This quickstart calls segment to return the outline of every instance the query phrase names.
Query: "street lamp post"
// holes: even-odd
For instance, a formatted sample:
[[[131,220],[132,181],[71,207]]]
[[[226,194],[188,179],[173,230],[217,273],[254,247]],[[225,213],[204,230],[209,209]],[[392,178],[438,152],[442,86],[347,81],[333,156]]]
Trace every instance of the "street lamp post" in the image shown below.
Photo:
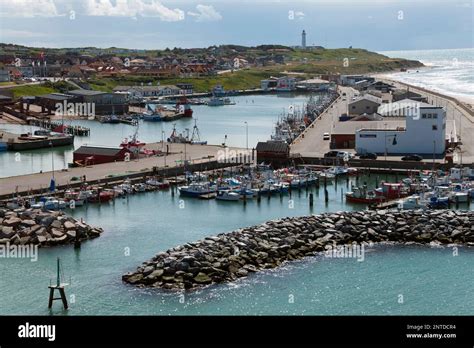
[[[51,148],[51,152],[52,168],[52,177],[54,181],[55,175],[54,177],[55,172],[54,167],[54,160],[53,145],[51,140],[49,143],[49,144]]]
[[[243,122],[245,123],[246,129],[246,148],[248,151],[248,123],[247,121]]]
[[[432,168],[433,172],[435,168],[435,162],[436,146],[436,140],[433,140],[433,145],[434,143],[433,150],[433,170]]]

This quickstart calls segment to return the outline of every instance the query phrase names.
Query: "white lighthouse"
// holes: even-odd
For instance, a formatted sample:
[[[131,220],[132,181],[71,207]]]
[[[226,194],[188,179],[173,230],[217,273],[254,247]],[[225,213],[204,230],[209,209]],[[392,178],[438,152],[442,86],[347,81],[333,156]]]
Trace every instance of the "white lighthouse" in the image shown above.
[[[304,29],[302,32],[302,38],[301,45],[302,49],[306,49],[306,33]]]

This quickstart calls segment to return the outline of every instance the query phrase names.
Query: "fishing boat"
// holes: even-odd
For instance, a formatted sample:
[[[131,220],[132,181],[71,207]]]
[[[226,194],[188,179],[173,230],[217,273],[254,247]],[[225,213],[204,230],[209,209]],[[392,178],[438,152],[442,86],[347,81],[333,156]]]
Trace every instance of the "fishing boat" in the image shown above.
[[[104,123],[117,124],[121,122],[119,117],[116,115],[111,115],[109,116],[105,116],[100,118],[100,123]]]
[[[449,207],[449,198],[447,197],[438,197],[435,196],[431,197],[428,203],[428,207],[432,209],[445,209]]]
[[[257,193],[254,190],[243,187],[243,188],[240,189],[236,191],[235,192],[239,194],[241,199],[251,199],[256,196]]]
[[[162,121],[162,117],[161,114],[157,113],[146,113],[144,114],[143,115],[143,120],[149,122],[158,122]]]
[[[91,197],[89,199],[90,202],[95,203],[102,203],[111,201],[115,196],[115,192],[112,190],[103,190],[99,192],[98,189],[97,190],[93,190],[92,193]]]
[[[60,200],[53,197],[42,197],[39,204],[43,206],[41,207],[46,210],[61,210],[66,208],[67,204],[64,200]]]
[[[200,132],[197,126],[197,120],[196,118],[195,123],[193,129],[193,130],[190,141],[191,144],[206,145],[207,143],[207,141],[202,141],[200,138]]]
[[[404,184],[400,183],[389,183],[383,182],[381,188],[376,188],[375,192],[378,196],[383,197],[388,200],[391,200],[400,198],[405,197],[409,195],[409,190]]]
[[[159,180],[155,178],[151,178],[146,181],[146,184],[157,188],[160,189],[167,189],[170,187],[170,183],[166,180]]]
[[[216,200],[229,201],[237,201],[241,198],[240,197],[239,193],[228,190],[221,190],[217,192]]]
[[[183,97],[178,100],[176,104],[176,110],[177,110],[185,116],[183,117],[192,117],[193,113],[193,111],[188,100],[184,95]]]
[[[142,114],[142,117],[144,121],[151,122],[158,122],[162,121],[162,114],[156,110],[156,106],[153,108],[150,104],[146,104],[146,112]]]
[[[380,203],[384,201],[385,201],[385,197],[375,194],[377,193],[369,189],[368,191],[366,187],[358,188],[360,187],[354,187],[353,190],[354,191],[346,192],[346,200],[347,202],[358,203],[369,204]]]
[[[220,106],[229,105],[233,105],[236,104],[229,99],[231,98],[216,97],[214,96],[210,98],[207,104],[209,106]]]
[[[185,135],[182,133],[178,133],[176,129],[176,125],[174,122],[173,127],[173,129],[171,134],[169,138],[168,136],[167,142],[172,143],[190,143],[189,134],[189,129],[186,129],[187,134]]]
[[[184,196],[193,197],[199,197],[199,196],[215,192],[217,191],[213,188],[212,189],[208,183],[191,183],[191,184],[179,187],[178,188],[180,195]]]
[[[137,136],[139,127],[137,123],[137,125],[134,134],[129,137],[130,138],[125,138],[119,146],[128,150],[135,156],[137,156],[142,152],[143,148],[146,144],[146,143],[139,141]]]
[[[421,198],[421,197],[417,195],[414,195],[398,201],[398,205],[397,206],[399,209],[406,210],[420,209],[424,209],[428,208],[428,203]]]
[[[79,191],[67,190],[64,195],[64,199],[71,207],[71,203],[73,200],[73,206],[75,207],[79,206],[83,206],[85,202],[88,198],[88,195],[86,191]]]

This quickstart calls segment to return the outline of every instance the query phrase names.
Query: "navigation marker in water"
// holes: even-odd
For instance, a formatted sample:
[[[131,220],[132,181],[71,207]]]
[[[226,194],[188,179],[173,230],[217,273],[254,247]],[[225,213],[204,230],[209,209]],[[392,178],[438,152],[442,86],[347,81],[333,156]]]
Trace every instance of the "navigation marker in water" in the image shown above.
[[[49,285],[50,292],[48,308],[51,309],[53,304],[53,301],[58,300],[62,300],[63,305],[65,310],[69,309],[68,308],[68,304],[64,288],[64,287],[69,284],[65,283],[61,283],[61,273],[60,260],[61,259],[57,258],[57,280],[56,285]],[[54,293],[56,289],[59,290],[60,295],[61,296],[56,298],[54,297]]]

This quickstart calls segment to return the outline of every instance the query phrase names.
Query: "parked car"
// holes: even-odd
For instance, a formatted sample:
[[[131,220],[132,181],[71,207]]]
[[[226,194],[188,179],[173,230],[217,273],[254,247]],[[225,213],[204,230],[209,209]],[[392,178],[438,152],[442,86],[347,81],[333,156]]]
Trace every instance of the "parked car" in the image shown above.
[[[326,132],[324,133],[323,134],[323,140],[330,140],[330,134]]]
[[[360,159],[365,159],[376,160],[377,158],[377,154],[375,153],[366,153],[358,155]]]
[[[344,151],[338,151],[338,153],[336,157],[339,158],[346,158],[351,159],[355,157],[356,156],[352,153]]]
[[[419,155],[414,154],[412,155],[407,155],[402,157],[401,160],[404,161],[422,161],[423,158]]]
[[[324,158],[336,158],[339,152],[340,151],[330,151],[324,154]]]

